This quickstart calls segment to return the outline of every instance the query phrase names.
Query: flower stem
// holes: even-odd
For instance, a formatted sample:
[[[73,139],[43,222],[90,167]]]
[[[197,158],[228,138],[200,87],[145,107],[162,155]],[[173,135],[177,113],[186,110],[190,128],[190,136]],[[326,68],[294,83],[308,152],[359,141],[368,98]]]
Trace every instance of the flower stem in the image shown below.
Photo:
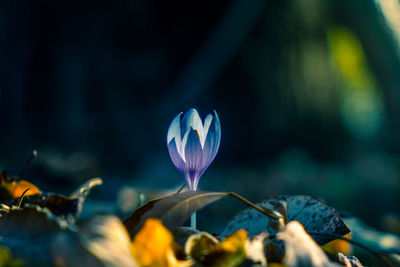
[[[194,229],[196,229],[196,212],[194,212],[191,216],[191,227]]]

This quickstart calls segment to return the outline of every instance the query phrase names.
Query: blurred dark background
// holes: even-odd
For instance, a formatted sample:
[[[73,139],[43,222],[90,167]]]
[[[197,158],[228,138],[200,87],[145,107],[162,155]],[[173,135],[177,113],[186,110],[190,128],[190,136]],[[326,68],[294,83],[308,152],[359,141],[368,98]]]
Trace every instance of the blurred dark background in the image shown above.
[[[237,192],[255,201],[278,194],[309,194],[327,201],[330,205],[359,217],[379,229],[400,234],[400,3],[396,0],[326,0],[283,0],[181,1],[139,0],[93,1],[5,0],[0,2],[0,166],[12,175],[19,172],[34,148],[40,152],[26,176],[43,190],[69,193],[89,177],[101,176],[106,184],[92,195],[102,203],[103,208],[109,203],[129,201],[141,192],[168,191],[179,187],[184,182],[170,161],[166,146],[167,128],[175,115],[195,106],[203,117],[214,109],[218,112],[222,126],[222,139],[219,154],[200,182],[201,189]]]

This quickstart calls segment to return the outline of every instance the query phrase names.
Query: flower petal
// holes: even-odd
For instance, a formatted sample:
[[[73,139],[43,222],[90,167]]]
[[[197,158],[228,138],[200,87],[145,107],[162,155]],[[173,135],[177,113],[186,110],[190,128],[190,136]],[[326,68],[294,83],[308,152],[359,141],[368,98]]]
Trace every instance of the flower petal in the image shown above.
[[[213,117],[211,114],[208,114],[205,119],[204,122],[202,134],[201,143],[202,147],[204,147],[205,140],[207,136]]]
[[[199,133],[201,133],[203,130],[203,126],[202,121],[197,111],[197,110],[192,108],[185,114],[181,121],[181,134],[184,135],[191,129],[193,129]]]
[[[180,112],[173,120],[170,125],[168,130],[167,137],[167,144],[169,144],[174,137],[175,139],[175,140],[177,147],[180,146],[181,142],[181,137],[180,122],[180,118],[182,114],[182,112]]]
[[[221,128],[219,118],[215,110],[214,113],[214,117],[212,121],[207,134],[205,143],[203,149],[203,159],[205,162],[204,164],[206,168],[209,166],[214,159],[217,153],[220,144],[221,134]]]
[[[187,171],[187,168],[185,163],[183,159],[179,153],[178,152],[177,147],[175,142],[175,138],[173,138],[168,144],[168,149],[170,157],[173,163],[178,170],[183,174]]]
[[[198,134],[191,128],[188,136],[185,149],[185,153],[186,165],[188,169],[191,182],[192,183],[188,185],[190,190],[196,190],[196,187],[192,186],[197,183],[200,177],[199,176],[200,171],[204,168],[203,154]]]
[[[182,146],[178,147],[178,151],[184,161],[186,162],[185,149],[187,142],[190,131],[187,131],[184,135],[182,139],[181,145]]]
[[[167,139],[168,148],[171,159],[176,167],[186,179],[190,190],[197,190],[197,185],[201,176],[216,156],[220,144],[221,130],[219,119],[217,114],[214,110],[214,117],[210,114],[207,115],[204,121],[204,125],[197,111],[192,108],[181,118],[182,113],[178,114],[173,120],[168,130]]]

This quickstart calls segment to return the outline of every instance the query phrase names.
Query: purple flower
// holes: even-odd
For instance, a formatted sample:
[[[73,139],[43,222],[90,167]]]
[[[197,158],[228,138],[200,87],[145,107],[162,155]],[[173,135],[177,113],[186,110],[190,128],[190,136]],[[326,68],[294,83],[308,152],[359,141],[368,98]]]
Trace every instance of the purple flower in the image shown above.
[[[189,189],[195,191],[201,176],[214,159],[217,153],[220,144],[221,132],[220,122],[217,114],[214,110],[214,117],[210,114],[207,115],[203,123],[196,109],[191,108],[182,118],[182,112],[174,118],[168,130],[167,141],[168,148],[171,159],[176,168],[178,169],[187,181]]]

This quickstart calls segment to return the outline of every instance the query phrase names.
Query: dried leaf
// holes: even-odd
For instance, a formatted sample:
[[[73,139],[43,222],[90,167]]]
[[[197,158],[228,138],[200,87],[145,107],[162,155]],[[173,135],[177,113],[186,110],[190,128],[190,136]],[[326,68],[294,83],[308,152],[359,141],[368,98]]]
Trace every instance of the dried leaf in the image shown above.
[[[11,249],[14,254],[19,257],[34,257],[37,259],[49,260],[48,249],[53,239],[57,233],[70,229],[71,229],[67,222],[64,220],[55,216],[50,210],[33,205],[26,204],[22,207],[11,206],[11,207],[1,204],[0,215],[0,230],[1,244]]]
[[[77,210],[78,200],[76,199],[71,199],[63,195],[55,193],[40,193],[42,194],[37,194],[29,196],[24,197],[20,205],[30,204],[28,205],[35,205],[40,207],[49,209],[54,215],[66,220],[73,222],[77,214]],[[7,205],[14,206],[18,206],[20,202],[19,199],[14,199],[6,203]]]
[[[267,266],[267,260],[265,255],[264,246],[264,240],[268,235],[265,233],[261,233],[261,234],[256,236],[251,240],[247,239],[245,246],[246,254],[247,258],[254,262],[258,264],[258,266],[263,267]]]
[[[77,199],[77,211],[76,217],[80,217],[79,216],[82,210],[82,206],[88,194],[90,193],[91,189],[95,187],[103,184],[103,182],[101,178],[96,177],[91,179],[90,179],[78,188],[75,192],[71,194],[70,199]]]
[[[286,229],[284,231],[277,234],[277,238],[284,241],[285,251],[283,262],[286,265],[290,267],[310,266],[315,267],[340,267],[341,265],[331,262],[330,261],[318,245],[307,233],[304,228],[299,222],[295,221],[291,221],[286,225]]]
[[[127,266],[134,267],[138,266],[131,253],[131,241],[127,232],[120,219],[114,216],[108,215],[97,215],[79,225],[79,231],[62,233],[58,235],[52,245],[53,264],[57,266],[83,266],[81,267],[94,266],[121,267]]]
[[[346,256],[339,252],[337,255],[337,257],[340,263],[344,264],[347,267],[363,267],[363,266],[357,258],[353,256]]]
[[[213,251],[214,253],[219,242],[219,240],[215,237],[206,232],[199,232],[199,233],[191,235],[187,240],[185,244],[185,253],[192,258],[201,263],[210,265],[216,260],[214,255],[212,255]],[[211,256],[209,258],[210,252]]]
[[[0,175],[0,201],[5,202],[13,199],[20,198],[25,191],[26,191],[25,196],[26,196],[37,194],[42,192],[36,187],[36,186],[29,182],[25,180],[15,181],[15,179],[11,180],[8,175],[4,170]],[[25,190],[30,189],[27,191]]]
[[[143,225],[147,218],[157,218],[161,220],[164,226],[165,226],[172,231],[177,227],[182,225],[190,217],[192,213],[215,201],[225,197],[230,193],[222,192],[192,191],[187,191],[182,193],[174,194],[151,201],[140,207],[129,217],[124,222],[132,238]]]
[[[283,196],[267,200],[257,204],[271,209],[275,209],[285,216],[286,222],[294,221],[295,220],[303,224],[307,232],[327,233],[331,233],[343,235],[349,233],[349,230],[339,215],[334,209],[311,197],[307,196]],[[228,224],[220,236],[225,236],[239,229],[246,229],[251,237],[264,232],[268,232],[271,236],[277,232],[271,225],[274,222],[266,216],[253,209],[248,208],[236,215]],[[320,244],[324,244],[334,239],[333,238],[325,237],[316,237],[315,240]]]
[[[336,239],[329,242],[323,246],[323,249],[333,255],[335,255],[340,252],[347,254],[349,254],[351,251],[351,247],[349,242],[345,240],[340,239]],[[349,234],[344,235],[345,238],[351,238],[351,233],[347,233]]]
[[[222,267],[223,266],[238,266],[246,260],[246,243],[248,240],[246,230],[240,230],[227,237],[222,241],[220,242],[213,236],[205,232],[201,232],[190,237],[185,244],[185,253],[199,263],[206,266]]]
[[[172,234],[168,229],[163,226],[160,220],[148,218],[141,230],[135,235],[131,248],[132,254],[140,266],[145,267],[168,267],[172,266],[181,267],[192,266],[192,262],[188,260],[181,261],[176,258],[174,250],[174,245],[175,245]]]
[[[69,221],[70,223],[74,223],[79,216],[82,209],[82,205],[86,197],[92,188],[103,183],[100,178],[92,178],[84,184],[78,188],[78,190],[69,197],[56,193],[42,193],[23,197],[22,204],[27,204],[36,205],[48,209],[55,215]],[[18,199],[14,199],[6,203],[10,206],[17,206],[21,200]]]
[[[121,220],[114,216],[98,215],[81,225],[79,226],[80,240],[84,247],[99,259],[107,266],[137,266],[131,254],[130,246],[131,240],[128,233]]]

